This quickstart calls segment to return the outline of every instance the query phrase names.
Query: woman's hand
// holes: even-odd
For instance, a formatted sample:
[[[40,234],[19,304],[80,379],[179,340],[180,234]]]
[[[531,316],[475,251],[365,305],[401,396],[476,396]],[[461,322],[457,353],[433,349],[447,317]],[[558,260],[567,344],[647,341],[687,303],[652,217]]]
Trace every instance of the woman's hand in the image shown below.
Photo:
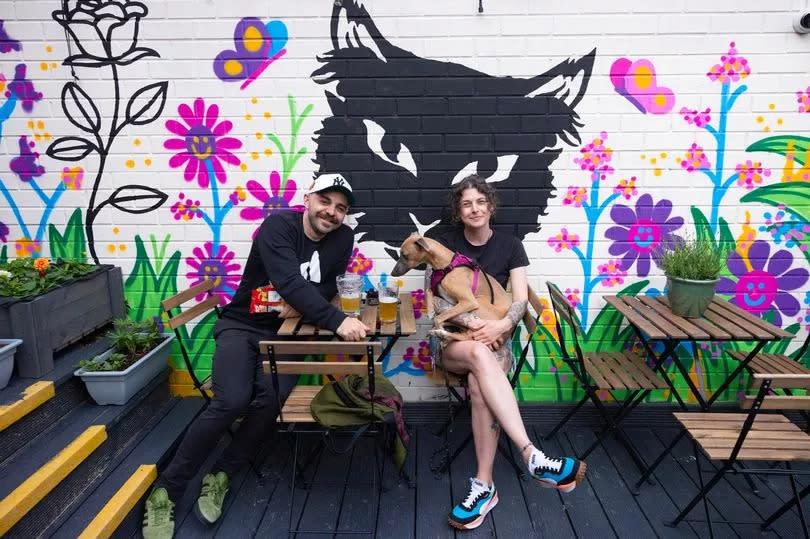
[[[480,326],[476,328],[472,335],[475,340],[489,346],[495,345],[493,349],[498,348],[502,343],[501,336],[510,329],[508,320],[482,320]]]

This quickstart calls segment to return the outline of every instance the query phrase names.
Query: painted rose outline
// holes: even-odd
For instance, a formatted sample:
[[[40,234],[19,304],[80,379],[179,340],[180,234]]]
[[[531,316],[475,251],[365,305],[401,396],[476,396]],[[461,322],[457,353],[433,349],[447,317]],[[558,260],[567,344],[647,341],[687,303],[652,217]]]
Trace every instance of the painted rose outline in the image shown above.
[[[62,26],[70,35],[80,52],[65,59],[63,64],[86,67],[100,67],[108,65],[128,65],[141,58],[148,56],[160,57],[154,49],[137,46],[140,19],[147,15],[148,9],[143,3],[130,1],[122,2],[114,0],[79,0],[74,9],[53,11],[52,18]]]

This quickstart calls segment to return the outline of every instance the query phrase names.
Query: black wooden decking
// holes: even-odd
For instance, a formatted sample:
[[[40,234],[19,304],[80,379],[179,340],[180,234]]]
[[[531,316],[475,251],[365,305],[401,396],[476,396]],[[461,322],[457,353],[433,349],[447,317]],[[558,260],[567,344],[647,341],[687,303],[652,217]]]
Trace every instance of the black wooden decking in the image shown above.
[[[640,496],[633,496],[628,489],[639,474],[624,449],[612,438],[589,456],[587,482],[568,495],[520,479],[500,455],[496,461],[495,479],[500,501],[481,527],[473,531],[456,531],[445,523],[449,508],[464,495],[468,478],[475,473],[475,459],[472,446],[462,453],[448,473],[437,477],[428,469],[431,456],[441,445],[442,439],[435,436],[436,425],[416,424],[411,446],[414,456],[414,488],[396,482],[390,461],[385,462],[384,483],[379,510],[373,514],[369,486],[353,484],[357,481],[369,481],[374,461],[368,441],[357,445],[351,453],[339,456],[326,452],[309,468],[317,483],[309,490],[297,489],[293,523],[308,530],[338,530],[336,537],[358,537],[341,531],[368,529],[376,522],[378,538],[521,537],[709,537],[708,528],[704,523],[684,522],[674,529],[664,526],[697,491],[697,478],[691,443],[685,439],[655,473],[655,484],[643,486]],[[261,460],[261,475],[249,470],[232,479],[224,516],[214,528],[200,524],[190,510],[196,494],[193,487],[176,509],[177,537],[286,537],[291,463],[286,442],[279,441],[266,450]],[[742,477],[730,476],[713,490],[710,504],[717,519],[754,520],[773,511],[791,496],[787,478],[756,480],[762,497],[755,496]],[[762,532],[757,524],[715,524],[715,537],[800,537],[804,534],[796,511],[783,516],[769,531]],[[625,429],[636,448],[651,461],[679,431],[673,427],[646,428],[635,426]],[[571,454],[586,447],[594,438],[594,430],[585,426],[573,426],[543,446],[548,454]],[[452,437],[460,439],[468,433],[469,425],[458,425]],[[546,427],[529,425],[530,433],[537,441]],[[697,505],[690,518],[703,519],[703,505]]]

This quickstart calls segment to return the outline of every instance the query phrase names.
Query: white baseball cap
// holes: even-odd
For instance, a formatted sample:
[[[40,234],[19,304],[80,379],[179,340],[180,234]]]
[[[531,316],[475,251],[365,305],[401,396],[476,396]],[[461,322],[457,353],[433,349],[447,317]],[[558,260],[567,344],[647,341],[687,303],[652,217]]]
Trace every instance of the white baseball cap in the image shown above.
[[[311,194],[331,190],[335,190],[341,192],[346,196],[350,206],[354,206],[355,202],[352,187],[345,177],[338,173],[322,174],[316,178],[305,194]]]

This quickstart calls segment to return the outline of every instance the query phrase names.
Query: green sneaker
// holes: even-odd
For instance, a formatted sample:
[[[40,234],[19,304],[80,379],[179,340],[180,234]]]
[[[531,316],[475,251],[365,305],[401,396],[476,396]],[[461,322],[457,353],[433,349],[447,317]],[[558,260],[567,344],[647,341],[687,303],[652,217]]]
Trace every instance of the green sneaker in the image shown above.
[[[205,524],[212,525],[218,520],[222,513],[223,503],[228,490],[228,477],[223,471],[216,474],[207,474],[203,479],[200,496],[195,505],[195,513],[198,519]]]
[[[142,532],[144,539],[172,539],[174,531],[174,503],[170,500],[167,490],[161,486],[153,489],[146,501],[143,521]]]

